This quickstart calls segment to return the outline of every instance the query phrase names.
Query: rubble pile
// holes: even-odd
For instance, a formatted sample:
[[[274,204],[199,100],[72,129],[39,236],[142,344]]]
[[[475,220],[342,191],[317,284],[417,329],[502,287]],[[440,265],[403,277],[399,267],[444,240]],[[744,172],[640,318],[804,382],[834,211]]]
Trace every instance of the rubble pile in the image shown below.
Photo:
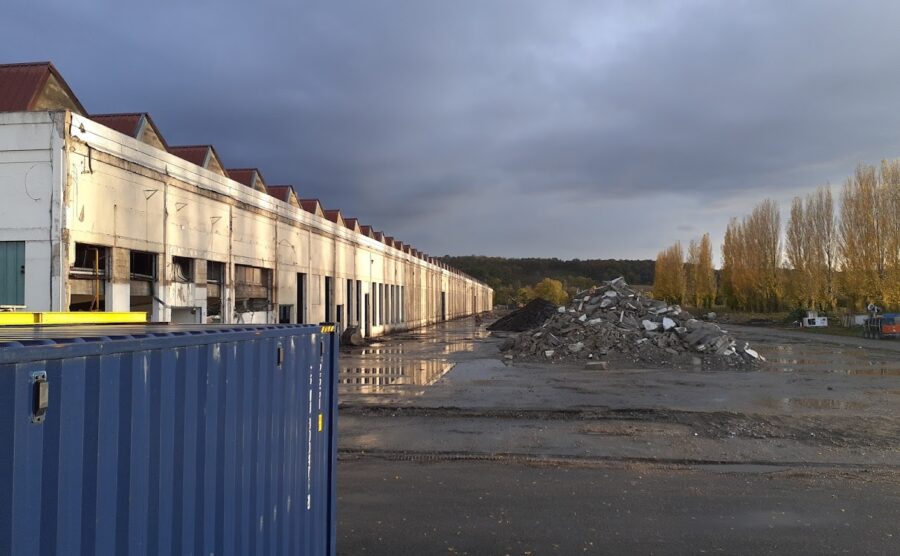
[[[612,360],[627,362],[677,365],[732,366],[752,365],[764,359],[746,343],[740,343],[715,323],[698,320],[679,307],[646,296],[626,284],[622,277],[576,295],[569,307],[558,307],[555,314],[543,324],[507,340],[501,347],[507,358],[593,362]]]
[[[540,298],[536,298],[520,308],[510,313],[488,326],[487,329],[493,331],[501,331],[520,332],[541,326],[554,315],[557,314],[557,305]]]

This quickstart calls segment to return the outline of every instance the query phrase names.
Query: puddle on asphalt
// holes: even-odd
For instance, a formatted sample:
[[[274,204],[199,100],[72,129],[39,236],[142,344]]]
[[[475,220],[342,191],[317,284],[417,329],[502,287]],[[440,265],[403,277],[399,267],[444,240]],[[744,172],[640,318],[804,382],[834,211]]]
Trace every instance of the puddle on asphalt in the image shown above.
[[[741,464],[736,463],[732,464],[704,464],[692,466],[695,469],[719,473],[739,473],[760,474],[775,473],[787,470],[791,468],[784,466],[780,466],[776,464]]]
[[[786,410],[799,408],[808,409],[854,410],[866,409],[867,405],[862,403],[844,400],[804,398],[782,398],[769,401],[766,405],[775,406]]]
[[[900,369],[894,368],[871,368],[867,369],[855,369],[844,371],[847,374],[853,376],[900,376]]]
[[[396,390],[392,387],[411,386],[427,386],[432,384],[453,368],[454,364],[439,360],[424,360],[416,361],[405,360],[401,361],[369,364],[361,362],[346,364],[341,364],[341,369],[339,377],[339,390],[349,393],[378,393]]]
[[[480,326],[474,326],[471,320],[449,322],[410,332],[388,336],[363,348],[342,349],[340,356],[339,390],[343,393],[363,394],[396,393],[400,392],[416,395],[441,378],[454,367],[455,363],[448,361],[448,356],[457,353],[475,351],[475,340],[490,335]]]
[[[802,357],[793,357],[794,351],[791,346],[776,345],[771,354],[766,354],[764,349],[760,351],[767,356],[768,363],[764,368],[770,371],[787,373],[800,372],[825,372],[858,376],[900,376],[900,368],[892,367],[897,361],[890,356],[872,353],[823,348],[818,349],[804,348]],[[840,362],[846,362],[846,366],[868,365],[869,369],[861,367],[855,369],[835,368]]]

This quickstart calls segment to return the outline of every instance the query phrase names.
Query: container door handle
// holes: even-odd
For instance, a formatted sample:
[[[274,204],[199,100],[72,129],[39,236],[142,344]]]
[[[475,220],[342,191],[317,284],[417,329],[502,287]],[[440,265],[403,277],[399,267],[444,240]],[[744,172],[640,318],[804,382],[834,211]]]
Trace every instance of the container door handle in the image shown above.
[[[46,412],[49,406],[49,383],[47,379],[47,374],[43,370],[32,374],[33,390],[32,423],[40,424],[44,422]]]

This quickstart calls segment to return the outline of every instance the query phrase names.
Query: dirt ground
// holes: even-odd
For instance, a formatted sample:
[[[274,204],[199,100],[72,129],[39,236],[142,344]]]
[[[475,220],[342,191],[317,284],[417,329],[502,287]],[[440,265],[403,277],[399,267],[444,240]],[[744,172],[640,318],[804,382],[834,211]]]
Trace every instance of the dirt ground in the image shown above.
[[[509,366],[499,358],[496,339],[470,318],[387,339],[365,349],[342,353],[340,433],[338,550],[342,554],[617,554],[900,553],[900,425],[900,341],[880,341],[759,328],[727,327],[770,360],[758,371],[642,369],[594,370],[539,365]]]

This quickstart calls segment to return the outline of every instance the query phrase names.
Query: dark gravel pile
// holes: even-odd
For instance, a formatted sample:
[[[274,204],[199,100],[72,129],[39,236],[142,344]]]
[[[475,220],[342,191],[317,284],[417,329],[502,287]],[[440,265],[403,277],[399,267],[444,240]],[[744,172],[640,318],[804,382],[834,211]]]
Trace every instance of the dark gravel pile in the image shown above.
[[[556,314],[558,309],[557,305],[543,299],[538,298],[533,300],[521,308],[516,310],[488,326],[487,329],[493,331],[501,331],[520,332],[541,326],[549,319]]]

